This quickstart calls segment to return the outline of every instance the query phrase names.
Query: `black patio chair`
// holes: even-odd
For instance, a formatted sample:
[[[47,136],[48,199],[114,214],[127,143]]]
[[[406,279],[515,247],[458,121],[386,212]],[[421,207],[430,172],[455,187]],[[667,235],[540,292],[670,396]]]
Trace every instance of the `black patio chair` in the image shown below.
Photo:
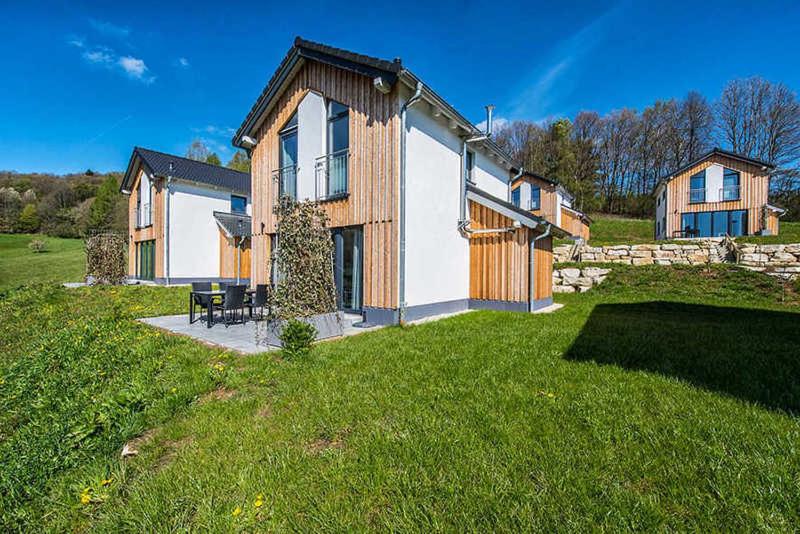
[[[204,309],[207,315],[213,304],[213,301],[211,295],[193,295],[192,302],[192,314],[194,314],[197,306],[199,306],[201,314],[195,320],[195,322],[201,318]],[[192,291],[212,291],[212,284],[209,282],[191,282]]]
[[[240,314],[242,323],[245,323],[244,310],[245,306],[244,301],[246,285],[227,285],[225,291],[225,297],[221,304],[214,305],[213,309],[217,309],[222,311],[222,317],[226,327],[236,322],[237,310]]]
[[[259,308],[259,319],[264,319],[264,310],[268,304],[268,296],[269,286],[265,284],[258,284],[254,293],[250,301],[246,305],[249,309],[249,314],[252,318],[254,309]]]
[[[218,283],[219,289],[220,291],[225,292],[227,287],[230,285],[226,282],[220,282]]]

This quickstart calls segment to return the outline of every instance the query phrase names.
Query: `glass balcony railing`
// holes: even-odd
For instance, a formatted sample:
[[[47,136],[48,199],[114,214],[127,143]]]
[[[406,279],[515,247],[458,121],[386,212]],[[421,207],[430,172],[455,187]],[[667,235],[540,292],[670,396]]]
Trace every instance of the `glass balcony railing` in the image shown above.
[[[693,189],[689,190],[688,194],[689,198],[689,204],[696,203],[702,203],[706,201],[706,189],[704,188],[702,189]]]
[[[278,183],[278,196],[280,197],[287,196],[294,199],[297,198],[297,165],[290,165],[274,170],[273,173],[273,179]]]
[[[348,193],[348,167],[349,151],[345,149],[317,158],[315,165],[315,194],[317,200],[324,200],[345,197]]]
[[[732,185],[730,186],[725,186],[719,190],[719,197],[720,201],[734,201],[740,199],[740,185]]]

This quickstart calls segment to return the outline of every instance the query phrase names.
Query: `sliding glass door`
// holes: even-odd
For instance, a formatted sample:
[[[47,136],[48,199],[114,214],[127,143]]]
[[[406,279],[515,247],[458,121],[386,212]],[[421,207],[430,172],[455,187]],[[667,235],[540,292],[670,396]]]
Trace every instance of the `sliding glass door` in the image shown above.
[[[361,310],[362,304],[362,290],[363,276],[362,272],[363,258],[363,232],[361,227],[351,227],[347,228],[338,228],[331,231],[334,242],[334,275],[337,293],[337,307],[345,311],[357,312]]]
[[[137,243],[137,278],[145,280],[154,280],[155,276],[155,240],[150,240]]]
[[[734,237],[747,235],[747,210],[732,210],[730,211],[698,212],[692,213],[682,213],[681,222],[682,237],[718,237],[726,235]]]

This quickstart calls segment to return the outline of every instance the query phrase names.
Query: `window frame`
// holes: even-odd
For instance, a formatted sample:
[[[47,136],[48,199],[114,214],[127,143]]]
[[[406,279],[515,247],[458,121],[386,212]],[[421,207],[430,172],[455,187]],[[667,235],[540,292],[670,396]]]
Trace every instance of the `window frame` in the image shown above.
[[[531,185],[530,198],[529,202],[531,210],[541,210],[541,186],[535,186]],[[536,202],[534,202],[534,198],[536,198]]]
[[[689,177],[689,204],[701,204],[706,202],[707,194],[707,185],[706,168]],[[702,178],[702,188],[693,187],[693,180]],[[702,200],[695,200],[695,197],[693,195],[693,191],[702,191]]]
[[[720,200],[721,202],[737,201],[741,199],[741,172],[736,170],[723,167],[723,171],[722,194]],[[735,185],[737,189],[735,198],[726,198],[725,191],[727,186],[728,187],[732,185]],[[736,184],[727,184],[726,181],[730,176],[735,176],[736,180]]]
[[[465,157],[465,178],[468,183],[475,185],[476,183],[474,179],[475,157],[475,152],[467,149]]]
[[[521,187],[518,187],[511,190],[511,203],[515,206],[519,208],[521,203]]]

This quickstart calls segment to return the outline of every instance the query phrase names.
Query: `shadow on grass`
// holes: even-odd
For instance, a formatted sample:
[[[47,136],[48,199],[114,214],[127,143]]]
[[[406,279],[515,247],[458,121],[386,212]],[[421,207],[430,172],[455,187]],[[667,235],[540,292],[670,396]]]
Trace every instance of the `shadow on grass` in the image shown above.
[[[800,314],[752,309],[723,307],[657,301],[642,303],[596,305],[581,332],[567,352],[566,359],[617,365],[623,368],[649,371],[683,379],[703,388],[721,392],[774,409],[800,414]]]

